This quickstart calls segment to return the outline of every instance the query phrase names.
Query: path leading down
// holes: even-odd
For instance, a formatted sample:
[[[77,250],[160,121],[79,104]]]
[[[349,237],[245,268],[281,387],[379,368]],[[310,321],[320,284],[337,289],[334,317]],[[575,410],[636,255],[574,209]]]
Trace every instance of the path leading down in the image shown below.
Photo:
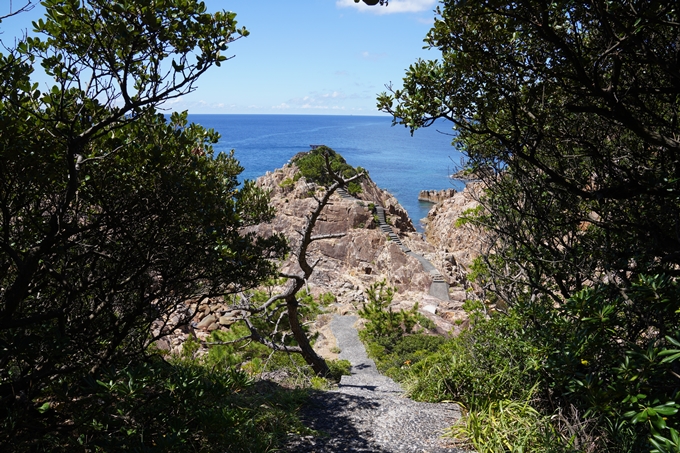
[[[440,272],[434,266],[431,262],[424,257],[415,253],[402,243],[398,235],[393,230],[386,220],[385,211],[383,207],[376,205],[375,210],[378,219],[379,227],[383,232],[387,234],[391,241],[398,245],[404,253],[417,259],[422,265],[425,271],[429,273],[433,280],[430,286],[429,294],[441,300],[449,300],[449,288],[448,284]],[[352,196],[344,188],[338,188],[337,192],[342,198],[359,202],[360,200]]]
[[[320,432],[320,436],[291,437],[287,451],[307,453],[363,452],[382,453],[455,453],[464,451],[447,445],[447,441],[440,438],[442,432],[461,416],[458,405],[443,403],[421,403],[405,398],[401,387],[391,379],[379,373],[373,360],[369,359],[354,327],[357,317],[336,315],[330,325],[341,352],[339,358],[349,360],[352,365],[351,376],[343,376],[337,390],[315,393],[308,404],[302,409],[302,417],[305,425]]]

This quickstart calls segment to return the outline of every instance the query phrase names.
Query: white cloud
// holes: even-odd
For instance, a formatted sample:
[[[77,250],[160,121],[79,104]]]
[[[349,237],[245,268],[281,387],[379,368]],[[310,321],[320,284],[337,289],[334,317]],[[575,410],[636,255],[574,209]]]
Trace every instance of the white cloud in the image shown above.
[[[294,108],[317,109],[344,109],[345,107],[336,105],[349,101],[371,99],[374,93],[353,93],[347,94],[337,90],[321,92],[313,92],[304,96],[290,99],[275,108]]]
[[[353,0],[336,0],[336,5],[339,7],[351,7],[362,11],[380,14],[411,13],[432,10],[437,1],[438,0],[390,0],[388,6],[383,6],[377,5],[373,6],[369,6],[361,2],[357,3]]]
[[[204,100],[199,100],[196,102],[192,104],[194,105],[198,105],[198,106],[210,109],[223,109],[225,106],[225,104],[221,102],[217,103],[218,102],[208,102]]]
[[[361,57],[366,60],[371,61],[377,61],[382,59],[386,57],[388,55],[385,53],[379,53],[377,54],[371,53],[367,51],[363,51],[361,54]]]
[[[325,110],[345,110],[345,107],[336,105],[332,106],[324,105],[317,105],[305,104],[299,107],[303,109]]]

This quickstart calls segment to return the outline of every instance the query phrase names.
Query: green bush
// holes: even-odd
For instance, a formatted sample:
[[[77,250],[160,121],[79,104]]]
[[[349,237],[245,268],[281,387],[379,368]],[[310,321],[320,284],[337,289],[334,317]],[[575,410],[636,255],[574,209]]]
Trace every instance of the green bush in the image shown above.
[[[629,421],[642,438],[647,437],[658,451],[680,452],[678,431],[680,424],[678,394],[680,390],[679,375],[680,341],[680,287],[674,278],[658,276],[641,276],[625,291],[602,284],[590,287],[576,293],[553,314],[538,332],[543,335],[542,341],[552,347],[545,365],[546,379],[554,389],[557,396],[583,409],[587,416],[610,418],[616,422]]]
[[[297,416],[297,409],[306,396],[304,392],[271,387],[264,391],[256,386],[247,374],[232,367],[207,366],[196,360],[179,359],[169,363],[153,355],[146,361],[120,369],[106,370],[96,377],[86,379],[78,386],[62,386],[58,381],[44,399],[38,399],[35,404],[39,408],[32,417],[32,429],[24,431],[12,431],[13,414],[5,414],[2,424],[2,439],[7,452],[34,451],[64,452],[79,451],[117,452],[122,451],[175,452],[196,451],[263,452],[274,450],[284,442],[288,432],[305,432]],[[56,423],[65,429],[44,432],[42,428]]]
[[[675,279],[662,276],[646,277],[642,276],[624,293],[604,285],[596,285],[579,292],[559,307],[551,307],[541,314],[535,301],[531,311],[517,307],[485,317],[480,303],[472,313],[470,329],[440,346],[437,351],[411,366],[405,378],[410,393],[414,398],[431,401],[452,400],[462,402],[469,409],[468,424],[462,429],[469,439],[476,438],[474,446],[477,451],[499,451],[487,445],[494,442],[480,427],[493,425],[501,415],[520,418],[510,424],[522,427],[528,418],[536,418],[532,424],[540,431],[505,433],[501,424],[494,431],[496,440],[520,434],[534,444],[542,435],[556,452],[585,441],[576,434],[569,435],[567,430],[558,431],[545,425],[546,418],[572,407],[580,416],[570,422],[577,426],[586,423],[592,425],[591,448],[610,452],[679,452],[678,417],[678,361],[680,357],[679,312],[680,289]],[[548,451],[548,446],[535,447],[521,451]],[[387,350],[374,348],[375,353],[385,354]]]
[[[294,180],[290,178],[285,178],[284,180],[279,183],[279,187],[285,189],[292,187],[294,184]]]
[[[335,182],[327,171],[324,155],[328,155],[331,168],[335,173],[344,178],[350,178],[361,172],[349,165],[342,156],[330,148],[325,146],[321,146],[298,157],[293,161],[299,170],[299,174],[303,176],[309,181],[325,186],[329,186]],[[348,192],[353,195],[360,193],[362,188],[355,181],[347,185]]]
[[[328,366],[331,372],[331,376],[337,381],[340,381],[342,375],[351,375],[351,364],[348,360],[342,359],[340,360],[327,360]]]
[[[357,313],[368,321],[359,335],[365,344],[369,355],[374,358],[379,369],[391,377],[401,380],[409,367],[425,358],[446,341],[443,337],[430,335],[422,333],[434,328],[434,323],[417,312],[418,303],[410,310],[393,311],[389,306],[392,301],[395,289],[387,286],[385,281],[372,285],[367,291],[369,302]]]
[[[473,409],[492,401],[512,400],[523,401],[527,400],[533,385],[540,381],[540,372],[543,360],[543,354],[540,348],[533,344],[522,323],[522,318],[512,311],[507,314],[497,314],[487,319],[479,313],[472,312],[470,329],[441,345],[436,352],[413,366],[408,381],[409,392],[416,399],[432,401],[451,400],[458,401]]]
[[[457,439],[462,445],[474,448],[478,453],[491,452],[526,453],[531,452],[571,453],[578,450],[572,449],[568,442],[563,442],[552,424],[549,416],[545,416],[531,406],[530,401],[501,400],[503,401],[493,401],[484,407],[473,411],[469,411],[448,430],[445,436]]]
[[[356,182],[352,181],[347,186],[347,191],[350,195],[355,196],[361,193],[362,189],[361,185]]]
[[[336,302],[337,298],[334,294],[330,292],[325,292],[327,293],[322,293],[319,297],[319,301],[320,305],[324,307]]]
[[[385,281],[371,285],[367,290],[367,295],[369,300],[368,304],[364,303],[358,314],[368,321],[364,327],[363,334],[366,338],[373,340],[383,340],[390,341],[401,337],[408,334],[415,333],[420,327],[419,323],[425,318],[417,312],[418,308],[417,302],[409,311],[401,310],[397,312],[393,311],[390,306],[396,289],[391,287],[387,287]]]

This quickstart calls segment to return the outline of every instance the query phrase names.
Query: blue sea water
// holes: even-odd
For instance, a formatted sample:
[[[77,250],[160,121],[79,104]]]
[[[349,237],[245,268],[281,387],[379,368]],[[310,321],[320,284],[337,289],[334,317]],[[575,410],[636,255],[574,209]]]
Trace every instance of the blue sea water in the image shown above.
[[[242,179],[254,179],[287,163],[297,152],[309,150],[311,144],[324,144],[340,153],[350,165],[364,167],[378,186],[387,190],[395,196],[408,212],[414,223],[420,230],[419,219],[426,216],[431,204],[417,201],[418,193],[422,190],[439,190],[453,187],[459,190],[463,185],[448,178],[455,166],[460,164],[461,155],[451,146],[452,136],[451,124],[444,122],[438,123],[428,128],[417,130],[412,137],[409,130],[401,126],[391,126],[391,117],[367,116],[273,115],[208,115],[194,114],[189,116],[189,120],[220,132],[222,138],[214,149],[219,152],[228,152],[234,148],[236,157],[244,168]]]

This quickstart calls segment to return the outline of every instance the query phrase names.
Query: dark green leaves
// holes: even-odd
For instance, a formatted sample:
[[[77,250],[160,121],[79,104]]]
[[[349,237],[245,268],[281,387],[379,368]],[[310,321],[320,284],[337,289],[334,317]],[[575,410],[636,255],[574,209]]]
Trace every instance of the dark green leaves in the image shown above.
[[[453,144],[466,154],[468,169],[480,171],[483,188],[480,213],[466,220],[484,231],[489,247],[480,258],[484,272],[477,272],[478,282],[493,293],[493,299],[515,307],[530,331],[549,352],[544,374],[550,402],[564,409],[576,405],[583,414],[617,418],[626,413],[639,422],[632,429],[660,451],[677,451],[677,416],[674,407],[678,392],[678,335],[680,300],[677,283],[680,260],[680,204],[677,196],[680,167],[677,112],[680,95],[677,72],[680,23],[677,6],[665,1],[546,2],[538,0],[469,2],[444,0],[425,42],[441,55],[436,60],[415,62],[406,72],[402,85],[378,97],[379,108],[394,115],[394,122],[416,130],[442,117],[451,121],[457,133]],[[644,402],[625,399],[631,395],[649,395]]]
[[[141,436],[146,423],[117,423],[135,411],[109,407],[116,417],[87,416],[90,410],[101,412],[101,399],[89,397],[103,391],[112,405],[144,402],[149,383],[123,371],[146,358],[148,345],[169,330],[152,329],[153,323],[172,319],[175,328],[185,328],[191,317],[183,308],[188,299],[215,296],[254,286],[275,271],[270,259],[285,253],[286,245],[278,235],[260,239],[241,229],[272,218],[267,195],[250,183],[239,189],[241,167],[231,154],[214,155],[212,146],[220,137],[216,132],[188,122],[186,112],[172,115],[169,123],[155,106],[188,92],[203,71],[225,59],[218,52],[239,37],[233,13],[208,14],[204,4],[191,0],[44,0],[47,16],[33,24],[43,37],[28,39],[0,60],[0,230],[0,418],[11,421],[0,424],[0,444],[11,445],[17,451],[86,448],[88,430],[102,435],[95,449],[110,449],[105,438]],[[33,61],[39,61],[55,82],[41,91],[31,77]],[[156,440],[177,446],[187,442],[187,427],[172,427]],[[198,386],[197,399],[209,394],[200,381],[181,381]],[[98,380],[102,383],[86,391],[81,385]],[[150,446],[141,441],[127,443],[143,449]],[[112,379],[103,379],[104,369],[112,369]],[[62,432],[56,427],[68,425],[74,428]],[[154,389],[157,395],[167,397],[163,390]]]

